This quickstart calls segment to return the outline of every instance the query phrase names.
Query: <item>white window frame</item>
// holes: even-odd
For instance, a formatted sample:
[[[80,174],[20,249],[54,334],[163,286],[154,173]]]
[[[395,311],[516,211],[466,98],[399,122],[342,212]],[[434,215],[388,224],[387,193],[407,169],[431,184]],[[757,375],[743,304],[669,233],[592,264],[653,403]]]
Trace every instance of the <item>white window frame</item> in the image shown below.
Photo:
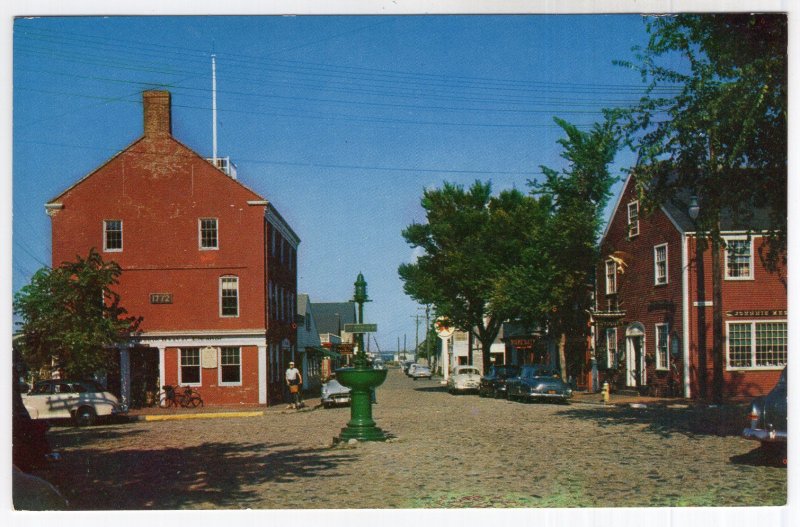
[[[606,294],[617,294],[617,265],[615,261],[611,259],[605,260],[605,272]],[[609,263],[612,267],[612,271],[613,272],[609,273]],[[612,285],[612,279],[613,281],[613,288]]]
[[[628,238],[633,238],[639,235],[640,232],[639,227],[640,226],[639,221],[639,200],[634,200],[629,202],[627,206],[627,218]],[[636,215],[635,223],[631,217],[631,209],[635,207]]]
[[[617,327],[607,328],[605,334],[606,342],[607,368],[616,368],[618,364],[617,360],[618,354],[618,336]],[[613,355],[611,354],[613,349]]]
[[[110,220],[103,220],[103,252],[122,252],[124,247],[123,224],[123,220],[108,219]],[[108,225],[109,222],[119,222],[120,244],[120,248],[109,248],[107,243]]]
[[[669,323],[655,323],[655,364],[656,370],[664,371],[669,370],[670,336]],[[666,343],[661,343],[661,332],[658,330],[665,328]],[[662,344],[664,344],[664,349],[662,350]]]
[[[226,275],[219,278],[219,291],[218,295],[219,301],[219,316],[222,318],[238,318],[240,315],[240,298],[239,277],[234,275]],[[223,283],[229,280],[235,281],[236,299],[236,315],[227,314],[223,314]]]
[[[782,323],[787,325],[787,361],[788,359],[788,321],[785,319],[755,319],[751,320],[736,320],[726,321],[725,342],[725,353],[726,371],[769,371],[782,370],[787,364],[780,365],[760,366],[756,366],[756,325],[763,323]],[[730,326],[733,324],[749,324],[750,328],[751,366],[739,366],[735,367],[730,365]]]
[[[654,265],[654,285],[665,285],[669,283],[668,243],[662,243],[664,244],[655,245],[653,249]],[[659,266],[658,251],[661,247],[664,249],[663,269],[664,267],[663,281],[659,281]]]
[[[202,386],[202,366],[201,353],[199,347],[191,347],[184,348],[178,348],[178,382],[179,386],[192,386],[197,387]],[[184,351],[188,351],[191,350],[196,351],[198,355],[198,362],[197,366],[198,370],[198,376],[199,382],[195,383],[187,383],[183,382],[182,373],[182,358]]]
[[[219,386],[242,386],[242,348],[239,346],[221,346],[219,350],[218,379]],[[234,382],[224,382],[222,376],[223,358],[225,349],[234,349],[238,351],[238,376],[239,380]]]
[[[744,236],[726,236],[724,239],[726,246],[724,250],[725,255],[724,262],[724,276],[725,280],[738,281],[745,280],[754,280],[754,245],[752,237]],[[746,276],[730,276],[728,263],[729,257],[729,249],[727,245],[732,241],[747,241],[749,245],[749,274]]]
[[[198,218],[198,246],[200,250],[219,250],[219,222],[218,218],[208,217]],[[203,221],[214,221],[215,241],[215,246],[203,246]]]

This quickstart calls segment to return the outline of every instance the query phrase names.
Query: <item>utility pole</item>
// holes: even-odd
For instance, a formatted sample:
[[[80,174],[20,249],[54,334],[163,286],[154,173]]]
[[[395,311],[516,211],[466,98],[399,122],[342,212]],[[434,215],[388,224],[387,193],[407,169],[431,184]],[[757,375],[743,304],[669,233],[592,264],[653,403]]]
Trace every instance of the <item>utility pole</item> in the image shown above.
[[[406,343],[406,339],[407,335],[405,334],[404,333],[403,346],[403,353],[405,356],[407,348]]]
[[[416,360],[416,354],[418,353],[419,349],[419,327],[421,319],[422,318],[420,313],[418,313],[410,318],[415,318],[416,334],[414,353],[415,358]]]
[[[432,361],[430,349],[430,305],[426,305],[425,308],[426,330],[426,336],[425,340],[426,346],[426,354],[429,362],[429,366],[431,366],[431,371],[433,372],[435,371],[434,362]]]
[[[400,354],[400,350],[399,335],[397,338],[397,348],[396,348],[398,352],[398,354]]]

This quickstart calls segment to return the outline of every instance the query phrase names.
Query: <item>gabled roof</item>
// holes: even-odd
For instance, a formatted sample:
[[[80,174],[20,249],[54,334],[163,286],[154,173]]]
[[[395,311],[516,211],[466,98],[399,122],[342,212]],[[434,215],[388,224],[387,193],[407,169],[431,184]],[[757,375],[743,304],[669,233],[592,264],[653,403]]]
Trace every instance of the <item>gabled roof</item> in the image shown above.
[[[328,333],[340,335],[345,324],[356,323],[355,302],[325,303],[311,303],[312,309],[312,315],[319,333],[324,334]]]
[[[770,226],[769,209],[765,207],[755,207],[748,209],[751,214],[747,217],[734,217],[730,210],[723,210],[720,219],[720,227],[722,232],[740,232],[744,231],[761,232],[768,230]],[[679,233],[696,232],[696,225],[688,214],[688,208],[692,195],[691,190],[683,188],[677,190],[672,198],[658,206],[660,210],[668,217]],[[611,224],[618,212],[621,202],[634,178],[634,174],[629,174],[619,194],[600,241],[600,246],[604,242]]]

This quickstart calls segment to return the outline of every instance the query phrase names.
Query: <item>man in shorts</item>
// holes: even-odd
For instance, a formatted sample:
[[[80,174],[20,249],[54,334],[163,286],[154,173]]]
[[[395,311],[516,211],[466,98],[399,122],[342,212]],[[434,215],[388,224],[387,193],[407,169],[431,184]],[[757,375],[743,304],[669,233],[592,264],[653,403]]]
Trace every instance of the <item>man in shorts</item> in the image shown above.
[[[295,363],[291,361],[285,373],[285,378],[287,386],[289,387],[290,395],[292,402],[287,408],[301,408],[303,404],[302,401],[301,394],[302,376],[299,370],[295,367]]]

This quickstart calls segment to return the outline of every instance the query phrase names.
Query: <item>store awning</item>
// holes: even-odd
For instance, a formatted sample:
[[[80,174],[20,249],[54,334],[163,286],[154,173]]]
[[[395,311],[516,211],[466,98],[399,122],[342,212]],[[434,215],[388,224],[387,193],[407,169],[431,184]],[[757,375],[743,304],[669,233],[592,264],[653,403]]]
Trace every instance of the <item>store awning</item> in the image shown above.
[[[341,357],[341,354],[324,347],[307,347],[306,350],[310,353],[320,354],[323,356],[329,357],[337,359]]]

